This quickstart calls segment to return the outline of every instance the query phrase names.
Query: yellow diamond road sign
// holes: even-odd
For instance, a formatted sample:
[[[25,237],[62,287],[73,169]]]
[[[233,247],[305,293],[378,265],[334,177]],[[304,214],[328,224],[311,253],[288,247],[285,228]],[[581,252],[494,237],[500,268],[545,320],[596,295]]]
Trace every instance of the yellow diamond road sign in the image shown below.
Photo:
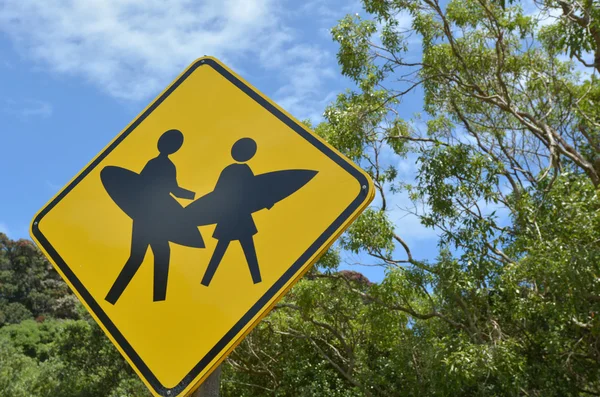
[[[31,236],[155,396],[184,396],[194,390],[366,207],[374,197],[374,188],[367,174],[217,60],[208,56],[193,63],[35,216],[31,226]]]

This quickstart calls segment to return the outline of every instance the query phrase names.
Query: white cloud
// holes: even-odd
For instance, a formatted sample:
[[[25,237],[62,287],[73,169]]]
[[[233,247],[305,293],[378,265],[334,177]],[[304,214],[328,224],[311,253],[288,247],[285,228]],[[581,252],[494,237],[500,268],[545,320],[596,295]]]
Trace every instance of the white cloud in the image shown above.
[[[398,29],[402,31],[407,30],[412,30],[413,18],[409,12],[403,10],[396,15],[396,19],[398,22]]]
[[[157,91],[180,69],[202,54],[209,54],[223,57],[230,54],[247,52],[258,43],[253,42],[266,33],[275,34],[276,23],[270,1],[248,0],[213,0],[200,2],[188,0],[163,1],[159,0],[61,0],[50,2],[39,0],[24,0],[5,4],[0,11],[0,26],[25,49],[27,55],[48,65],[57,72],[79,74],[92,81],[112,95],[129,99],[140,99],[145,98]]]
[[[53,108],[51,104],[47,102],[38,100],[28,99],[19,100],[11,99],[0,100],[0,112],[21,117],[23,118],[38,117],[46,118],[51,116],[53,112]]]
[[[285,76],[281,76],[287,83],[274,93],[274,98],[284,109],[291,109],[298,119],[309,118],[314,121],[320,120],[322,111],[330,101],[334,99],[333,93],[323,92],[323,80],[336,78],[336,70],[330,65],[335,62],[331,54],[316,46],[302,44],[293,46],[285,51],[286,61],[280,60],[272,65],[273,68],[282,68],[286,70]]]
[[[554,23],[558,21],[562,14],[562,10],[558,8],[545,8],[539,7],[536,3],[532,2],[525,2],[523,10],[526,16],[532,17],[537,23],[538,29],[543,27]]]
[[[24,117],[33,116],[48,117],[52,115],[53,109],[52,105],[46,102],[40,101],[33,101],[29,102],[32,106],[27,106],[21,110],[21,115],[26,116]]]
[[[0,222],[0,233],[3,233],[7,235],[9,234],[9,230],[6,224]]]
[[[304,35],[292,28],[283,3],[275,0],[112,0],[56,0],[51,2],[44,0],[18,0],[4,3],[0,10],[0,29],[16,42],[16,47],[26,56],[57,73],[82,77],[110,95],[121,99],[137,101],[146,100],[159,92],[186,66],[199,56],[206,55],[216,56],[242,74],[247,73],[245,65],[255,63],[259,67],[273,72],[284,87],[279,94],[293,108],[288,110],[294,114],[297,109],[305,113],[315,112],[307,102],[315,96],[325,80],[334,74],[333,69],[324,63],[335,63],[334,57],[320,48],[303,44]]]
[[[303,4],[299,9],[300,12],[326,20],[330,22],[340,20],[347,14],[351,14],[364,11],[361,2],[357,0],[351,0],[338,3],[332,1],[328,2],[324,2],[323,0],[310,0],[303,3]]]

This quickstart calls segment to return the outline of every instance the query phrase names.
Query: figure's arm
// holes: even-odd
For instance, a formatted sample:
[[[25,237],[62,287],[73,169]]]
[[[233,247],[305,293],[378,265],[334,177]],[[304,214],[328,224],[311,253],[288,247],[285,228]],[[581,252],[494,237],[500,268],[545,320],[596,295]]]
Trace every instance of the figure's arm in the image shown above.
[[[178,186],[177,179],[177,174],[174,164],[171,169],[172,177],[170,182],[171,186],[170,192],[176,197],[184,199],[188,199],[193,200],[195,197],[195,192],[191,191]]]
[[[195,193],[192,191],[182,188],[178,186],[175,186],[171,191],[176,197],[180,198],[193,200],[195,197]]]
[[[249,175],[247,176],[250,180],[254,178],[255,176],[251,169],[248,167],[247,166],[247,171]],[[274,203],[271,203],[271,205],[267,205],[262,208],[267,209],[269,210],[273,207]]]

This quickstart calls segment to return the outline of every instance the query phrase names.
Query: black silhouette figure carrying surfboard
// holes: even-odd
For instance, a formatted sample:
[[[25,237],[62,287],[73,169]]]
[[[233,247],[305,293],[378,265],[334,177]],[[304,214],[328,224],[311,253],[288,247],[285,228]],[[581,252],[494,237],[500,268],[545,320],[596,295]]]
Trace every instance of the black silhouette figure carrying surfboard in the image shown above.
[[[141,265],[149,246],[154,254],[154,282],[153,301],[162,301],[166,299],[170,254],[169,242],[191,247],[204,248],[204,243],[198,228],[186,215],[183,207],[171,194],[180,198],[194,200],[195,193],[178,186],[175,166],[168,156],[179,150],[184,142],[183,134],[178,130],[173,129],[162,134],[157,144],[159,155],[147,163],[140,174],[120,167],[108,166],[101,171],[101,180],[107,192],[113,200],[133,221],[133,226],[130,256],[105,298],[110,303],[115,304],[130,282]]]
[[[236,163],[229,165],[222,171],[213,191],[190,204],[185,209],[187,216],[197,226],[217,224],[213,236],[218,242],[201,283],[205,286],[209,285],[230,243],[234,241],[239,241],[245,255],[252,279],[255,284],[262,281],[253,237],[258,231],[251,214],[265,208],[270,209],[274,204],[292,194],[309,182],[318,172],[310,170],[286,170],[254,175],[252,171],[246,162],[253,158],[257,150],[257,143],[250,138],[243,138],[235,142],[231,150],[231,154]]]
[[[193,202],[185,208],[172,196],[193,200],[195,193],[178,186],[175,166],[168,156],[178,151],[183,143],[183,134],[177,130],[169,130],[160,137],[158,144],[159,155],[148,162],[139,174],[121,167],[107,166],[101,172],[101,178],[104,188],[112,199],[133,221],[133,226],[130,256],[105,298],[109,303],[116,303],[141,265],[149,246],[154,254],[154,301],[164,301],[166,297],[171,243],[197,248],[205,248],[198,226],[217,224],[213,236],[218,242],[202,281],[205,286],[209,285],[230,243],[238,240],[243,249],[254,284],[262,281],[253,238],[258,231],[252,216],[253,212],[268,208],[292,194],[309,182],[318,172],[310,170],[285,170],[255,175],[246,163],[255,155],[257,148],[255,141],[249,138],[240,139],[233,145],[231,153],[236,163],[230,165],[223,170],[213,191]]]

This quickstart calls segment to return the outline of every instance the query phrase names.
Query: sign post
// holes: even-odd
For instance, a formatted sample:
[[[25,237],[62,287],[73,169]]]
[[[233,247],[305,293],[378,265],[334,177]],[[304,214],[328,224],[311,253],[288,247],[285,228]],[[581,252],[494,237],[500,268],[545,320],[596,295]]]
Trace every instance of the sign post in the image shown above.
[[[145,109],[40,210],[31,223],[31,236],[90,313],[155,396],[174,397],[185,396],[207,379],[233,349],[334,242],[375,197],[370,176],[215,58],[203,57],[192,63]]]
[[[221,364],[219,367],[212,372],[205,381],[195,392],[190,395],[190,397],[220,397],[220,388],[221,368]]]

